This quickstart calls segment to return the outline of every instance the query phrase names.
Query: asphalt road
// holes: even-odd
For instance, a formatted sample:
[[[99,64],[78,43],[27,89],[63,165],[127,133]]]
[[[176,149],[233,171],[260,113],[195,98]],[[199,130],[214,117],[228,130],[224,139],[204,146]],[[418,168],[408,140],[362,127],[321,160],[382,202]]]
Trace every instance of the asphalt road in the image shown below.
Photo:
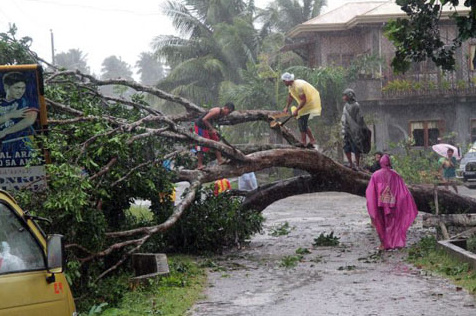
[[[245,248],[212,259],[220,268],[209,271],[209,285],[202,300],[195,305],[189,315],[194,316],[226,315],[240,316],[293,316],[329,315],[358,316],[365,315],[404,316],[441,315],[476,316],[475,297],[440,277],[425,272],[405,263],[406,251],[378,253],[375,248],[379,245],[378,238],[369,221],[364,198],[343,193],[327,192],[288,197],[271,205],[262,213],[266,216],[265,233],[254,236]],[[434,234],[434,230],[422,228],[420,215],[408,233],[408,244],[414,243],[427,234]],[[313,247],[314,239],[322,233],[327,235],[331,232],[340,239],[339,247]],[[297,248],[305,248],[310,251],[294,268],[286,267],[286,260],[296,255]],[[269,233],[287,222],[292,229],[286,236],[274,237]],[[476,197],[476,190],[460,187],[460,194]]]

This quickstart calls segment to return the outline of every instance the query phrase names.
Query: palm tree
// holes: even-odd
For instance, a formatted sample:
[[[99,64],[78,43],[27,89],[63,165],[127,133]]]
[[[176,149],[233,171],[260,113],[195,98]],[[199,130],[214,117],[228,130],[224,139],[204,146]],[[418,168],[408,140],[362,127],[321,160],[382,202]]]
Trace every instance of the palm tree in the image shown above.
[[[132,80],[132,74],[131,66],[125,62],[119,57],[113,55],[104,59],[102,63],[101,74],[101,79],[117,79],[121,78],[123,79]]]
[[[140,80],[142,84],[150,85],[154,85],[158,83],[161,79],[165,77],[165,71],[164,67],[162,63],[158,61],[154,54],[149,52],[142,52],[140,55],[138,60],[135,65],[138,69],[137,73],[140,74]]]
[[[260,19],[263,25],[263,29],[266,29],[285,33],[294,27],[307,21],[317,16],[321,13],[323,7],[327,5],[327,0],[275,0],[269,4],[265,10],[260,13]]]
[[[216,103],[221,83],[225,81],[240,82],[239,70],[245,68],[247,62],[255,62],[259,46],[259,42],[256,31],[252,23],[253,4],[247,5],[241,0],[219,0],[215,1],[203,0],[179,0],[175,1],[168,1],[163,8],[165,13],[172,19],[172,23],[182,36],[160,36],[154,39],[155,53],[166,61],[171,68],[170,74],[158,85],[162,88],[194,100],[199,100],[205,103]]]
[[[234,84],[230,82],[222,84],[220,91],[220,99],[222,103],[230,101],[234,103],[238,110],[251,110],[256,109],[279,110],[283,108],[285,104],[278,104],[279,100],[285,100],[284,95],[279,99],[277,95],[281,81],[277,81],[279,73],[268,67],[263,61],[257,65],[249,63],[247,69],[241,71],[241,75],[243,79],[243,83],[239,84]],[[260,144],[260,140],[267,139],[270,131],[268,122],[251,122],[241,124],[232,128],[225,129],[228,138],[233,141],[239,143],[246,143],[251,142]]]
[[[56,54],[55,57],[56,65],[71,70],[79,70],[84,73],[89,74],[91,69],[87,65],[87,54],[84,55],[80,49],[71,49],[65,53],[64,52]]]
[[[102,63],[101,74],[101,79],[105,80],[108,79],[120,79],[133,80],[132,76],[133,74],[132,70],[130,65],[124,61],[119,57],[113,55],[104,59]],[[99,88],[101,92],[108,95],[119,95],[123,96],[127,95],[132,94],[131,89],[125,89],[119,86],[103,86]]]

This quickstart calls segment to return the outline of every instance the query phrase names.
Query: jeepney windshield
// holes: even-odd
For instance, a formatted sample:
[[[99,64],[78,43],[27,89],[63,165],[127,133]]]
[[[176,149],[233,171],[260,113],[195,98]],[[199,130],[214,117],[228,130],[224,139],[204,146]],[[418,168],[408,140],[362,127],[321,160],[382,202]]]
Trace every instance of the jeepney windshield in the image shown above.
[[[20,219],[9,207],[4,204],[0,203],[0,274],[16,272],[36,270],[41,269],[45,269],[45,259],[41,248],[37,241],[28,229],[24,225]]]

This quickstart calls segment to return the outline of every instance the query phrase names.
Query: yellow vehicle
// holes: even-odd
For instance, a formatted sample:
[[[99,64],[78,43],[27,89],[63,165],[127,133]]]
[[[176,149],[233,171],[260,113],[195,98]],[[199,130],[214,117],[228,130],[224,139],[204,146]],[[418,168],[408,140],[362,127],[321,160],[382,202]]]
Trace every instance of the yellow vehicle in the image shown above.
[[[72,294],[63,272],[65,267],[64,248],[61,235],[45,235],[35,221],[43,219],[28,214],[22,210],[10,194],[0,189],[0,316],[67,316],[73,316],[77,315]]]

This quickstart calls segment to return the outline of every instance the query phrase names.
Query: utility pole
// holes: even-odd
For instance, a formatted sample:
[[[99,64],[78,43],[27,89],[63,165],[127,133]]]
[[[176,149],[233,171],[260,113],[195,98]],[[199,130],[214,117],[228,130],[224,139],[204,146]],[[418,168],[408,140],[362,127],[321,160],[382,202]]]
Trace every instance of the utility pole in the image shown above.
[[[54,42],[54,36],[53,31],[54,30],[50,29],[51,39],[51,45],[52,61],[52,65],[55,65],[55,59]]]

